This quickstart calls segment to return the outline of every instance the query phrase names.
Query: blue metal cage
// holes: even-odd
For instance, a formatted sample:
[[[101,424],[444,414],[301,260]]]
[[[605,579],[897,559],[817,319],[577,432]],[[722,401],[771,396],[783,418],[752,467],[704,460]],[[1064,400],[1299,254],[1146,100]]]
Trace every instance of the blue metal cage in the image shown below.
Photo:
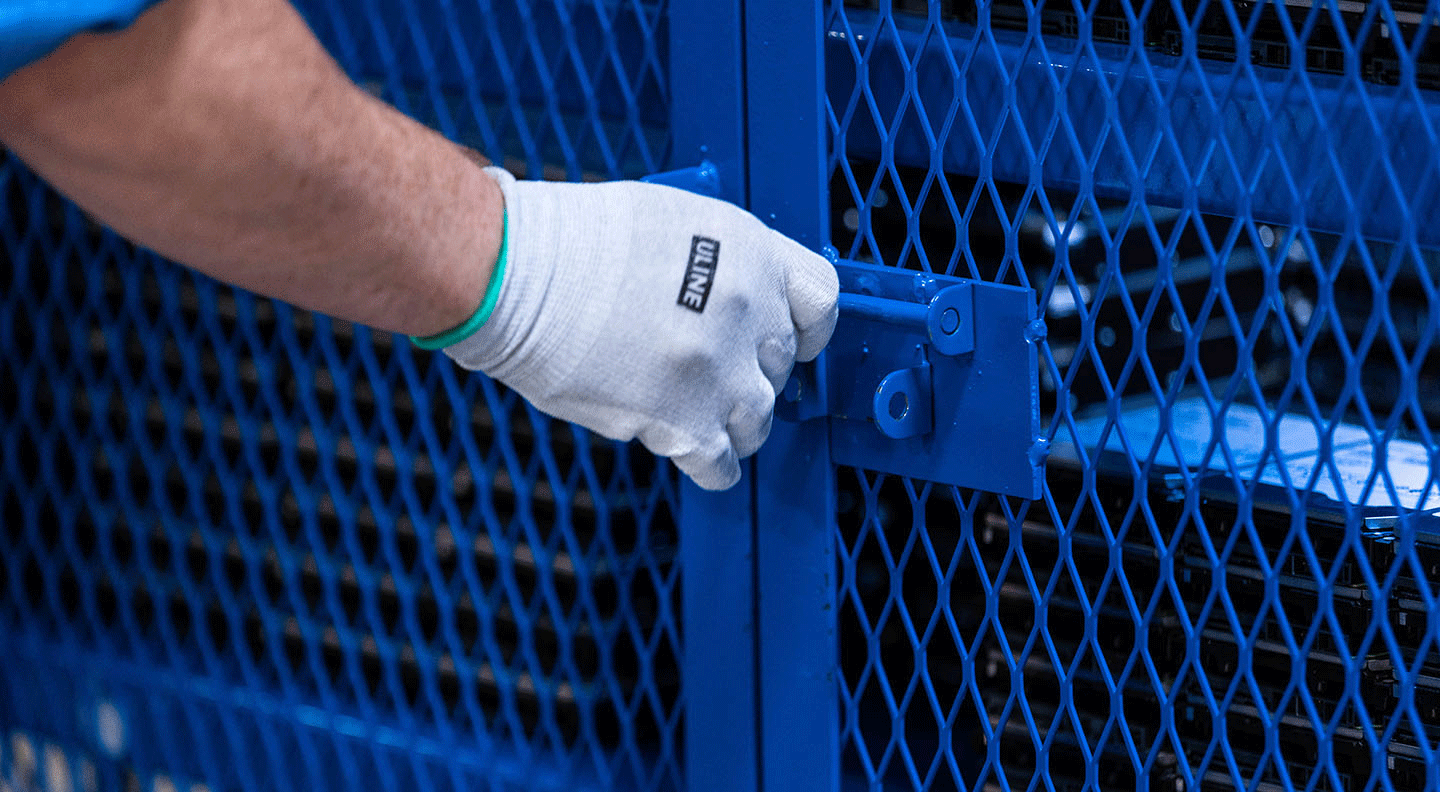
[[[57,774],[104,789],[358,789],[674,789],[680,787],[675,475],[647,455],[548,419],[509,392],[394,338],[244,294],[156,259],[92,225],[12,159],[0,166],[4,219],[0,226],[0,367],[4,372],[0,553],[0,776],[19,789],[42,788]],[[535,178],[632,177],[657,169],[667,147],[664,4],[542,2],[485,7],[413,2],[348,4],[317,2],[301,6],[309,22],[357,81],[448,134]]]
[[[649,455],[544,417],[503,388],[385,336],[244,294],[179,269],[94,226],[11,158],[0,173],[0,785],[15,789],[419,789],[1440,790],[1440,650],[1432,620],[1440,574],[1437,467],[1440,234],[1440,3],[1435,0],[364,0],[306,0],[305,17],[353,77],[405,111],[529,178],[627,178],[711,162],[720,194],[855,271],[1030,289],[1037,318],[1005,372],[1033,383],[1035,424],[1013,427],[1024,442],[904,439],[943,472],[956,460],[1023,459],[1045,467],[1035,492],[999,494],[895,468],[895,441],[837,407],[872,383],[839,365],[801,370],[796,382],[826,384],[830,400],[791,405],[736,490],[701,493]],[[933,421],[951,421],[967,387],[936,376]],[[857,336],[842,325],[827,359],[852,361]]]
[[[825,15],[833,238],[844,256],[1033,287],[1048,325],[1040,363],[1043,437],[1052,444],[1042,499],[1026,503],[853,469],[837,470],[843,773],[869,787],[952,789],[1437,789],[1437,660],[1430,624],[1436,536],[1434,364],[1437,191],[1436,4],[1388,2],[896,2],[832,2]]]

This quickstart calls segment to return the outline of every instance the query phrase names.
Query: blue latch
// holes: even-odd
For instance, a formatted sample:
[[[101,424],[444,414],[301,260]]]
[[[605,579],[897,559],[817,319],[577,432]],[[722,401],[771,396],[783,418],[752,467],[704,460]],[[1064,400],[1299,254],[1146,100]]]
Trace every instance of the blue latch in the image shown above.
[[[830,418],[831,457],[834,463],[1032,499],[1040,497],[1045,446],[1039,439],[1038,343],[1045,337],[1032,289],[841,261],[836,264],[841,283],[840,318],[826,354],[816,363],[799,365],[777,403],[776,416],[788,421]]]
[[[777,401],[776,416],[790,422],[828,418],[833,463],[1031,499],[1040,498],[1047,444],[1039,438],[1038,346],[1045,333],[1032,289],[840,261],[840,316],[832,341],[817,362],[798,365]],[[716,197],[721,192],[717,166],[705,161],[698,166],[654,174],[643,179]]]

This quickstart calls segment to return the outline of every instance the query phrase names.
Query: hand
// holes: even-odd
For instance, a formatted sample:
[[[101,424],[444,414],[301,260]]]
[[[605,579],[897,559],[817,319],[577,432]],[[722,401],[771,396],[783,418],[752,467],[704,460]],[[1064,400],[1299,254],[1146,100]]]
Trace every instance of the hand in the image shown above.
[[[617,440],[639,439],[652,452],[670,458],[702,488],[723,490],[740,478],[739,459],[754,453],[768,436],[775,399],[796,362],[814,359],[830,338],[837,318],[838,280],[831,264],[731,204],[664,186],[632,182],[582,184],[518,181],[500,168],[486,168],[504,192],[507,236],[500,296],[491,317],[474,335],[444,350],[463,367],[483,371],[517,391],[539,409]]]

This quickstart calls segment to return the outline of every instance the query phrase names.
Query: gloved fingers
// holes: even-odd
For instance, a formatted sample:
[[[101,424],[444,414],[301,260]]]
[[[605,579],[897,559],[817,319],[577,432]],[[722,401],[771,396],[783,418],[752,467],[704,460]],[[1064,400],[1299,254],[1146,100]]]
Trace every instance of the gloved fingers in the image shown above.
[[[741,474],[738,455],[728,438],[722,432],[693,452],[672,457],[675,464],[699,486],[704,489],[714,491],[729,489],[739,481]]]
[[[834,268],[825,258],[810,251],[798,243],[772,231],[776,236],[775,254],[781,261],[787,274],[787,295],[797,335],[796,361],[812,361],[828,343],[838,318],[838,277]]]
[[[717,428],[702,440],[665,423],[652,423],[639,431],[636,437],[646,448],[656,455],[669,458],[698,485],[707,490],[723,490],[733,486],[740,478],[739,457],[726,433]]]
[[[727,421],[726,428],[730,443],[739,458],[743,458],[754,454],[766,440],[771,428],[776,392],[767,376],[756,368],[747,380]]]
[[[763,339],[757,347],[757,359],[761,371],[772,387],[771,399],[782,391],[791,374],[796,356],[796,338],[793,332],[787,332],[782,336]]]

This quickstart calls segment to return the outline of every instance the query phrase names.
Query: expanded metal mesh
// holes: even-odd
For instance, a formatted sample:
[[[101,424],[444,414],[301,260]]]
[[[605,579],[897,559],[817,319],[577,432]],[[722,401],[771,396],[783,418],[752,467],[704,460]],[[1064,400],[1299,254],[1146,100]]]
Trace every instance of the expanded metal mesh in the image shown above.
[[[605,441],[535,412],[510,391],[395,338],[242,293],[141,252],[90,223],[11,157],[0,160],[0,662],[0,787],[28,789],[264,790],[281,789],[674,789],[680,785],[679,587],[674,474],[642,450]],[[620,178],[659,170],[668,146],[664,3],[603,0],[460,4],[391,0],[346,4],[314,0],[301,9],[349,73],[403,110],[531,178]]]
[[[1043,430],[1052,447],[1043,500],[1022,502],[854,469],[837,470],[842,739],[846,783],[865,789],[1440,790],[1440,657],[1433,623],[1440,543],[1434,522],[1437,407],[1436,303],[1440,96],[1440,7],[1435,2],[1024,0],[833,0],[826,13],[834,242],[844,257],[1029,286],[1037,291],[1049,332],[1041,353]]]

